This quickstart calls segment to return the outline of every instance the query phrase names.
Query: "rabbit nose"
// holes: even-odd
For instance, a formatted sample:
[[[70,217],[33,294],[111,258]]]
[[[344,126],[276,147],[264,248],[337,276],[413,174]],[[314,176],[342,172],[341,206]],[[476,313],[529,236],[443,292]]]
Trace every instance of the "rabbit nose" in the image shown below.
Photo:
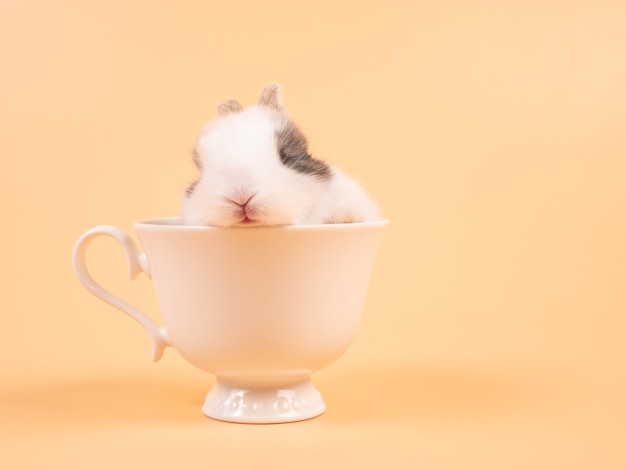
[[[256,193],[245,190],[241,190],[235,192],[226,198],[233,203],[241,207],[246,207],[254,197],[255,197]]]

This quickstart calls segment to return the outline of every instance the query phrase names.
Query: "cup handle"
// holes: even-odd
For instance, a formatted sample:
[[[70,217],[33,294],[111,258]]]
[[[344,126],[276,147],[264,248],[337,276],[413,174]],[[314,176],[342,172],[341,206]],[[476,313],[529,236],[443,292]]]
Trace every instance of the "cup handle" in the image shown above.
[[[125,251],[130,279],[135,279],[138,274],[143,272],[151,279],[150,268],[145,254],[139,252],[135,244],[127,234],[118,227],[104,225],[91,228],[81,235],[74,246],[73,257],[73,267],[81,283],[94,295],[117,308],[139,322],[150,335],[152,342],[152,358],[154,362],[160,360],[166,347],[171,346],[171,342],[164,327],[160,326],[144,313],[111,293],[98,284],[91,276],[86,266],[85,257],[87,247],[94,238],[101,235],[107,235],[116,239]]]

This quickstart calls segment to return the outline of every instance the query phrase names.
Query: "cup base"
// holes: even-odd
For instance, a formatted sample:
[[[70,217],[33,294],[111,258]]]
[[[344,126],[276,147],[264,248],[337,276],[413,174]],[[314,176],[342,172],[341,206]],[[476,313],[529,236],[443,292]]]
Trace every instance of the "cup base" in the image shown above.
[[[218,420],[227,422],[259,424],[282,423],[305,420],[318,416],[324,412],[326,407],[319,392],[313,385],[308,378],[295,383],[289,382],[283,386],[279,385],[268,386],[264,385],[256,386],[248,384],[242,386],[230,381],[222,381],[218,375],[216,383],[207,396],[202,410],[205,415]]]

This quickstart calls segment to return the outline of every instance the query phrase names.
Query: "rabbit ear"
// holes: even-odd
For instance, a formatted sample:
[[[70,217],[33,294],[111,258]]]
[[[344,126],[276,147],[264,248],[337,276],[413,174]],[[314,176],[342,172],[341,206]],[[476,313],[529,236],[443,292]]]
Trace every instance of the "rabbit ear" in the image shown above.
[[[261,96],[259,100],[259,105],[267,107],[279,111],[283,111],[283,105],[281,93],[281,88],[278,83],[274,83],[266,86],[263,90]]]
[[[243,111],[243,106],[236,100],[233,99],[225,101],[218,106],[218,116],[225,116],[232,113],[237,113]]]

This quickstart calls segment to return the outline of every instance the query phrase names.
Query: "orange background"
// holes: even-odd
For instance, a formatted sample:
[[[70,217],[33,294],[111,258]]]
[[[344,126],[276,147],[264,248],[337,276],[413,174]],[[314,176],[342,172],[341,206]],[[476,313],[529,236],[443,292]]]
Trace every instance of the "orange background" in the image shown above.
[[[337,468],[626,469],[626,83],[626,4],[621,1],[336,1],[286,2],[115,1],[97,2],[24,0],[0,5],[0,212],[2,219],[0,254],[0,468]],[[183,188],[197,176],[189,154],[195,135],[223,99],[235,97],[247,105],[254,103],[262,87],[273,80],[282,83],[286,105],[309,137],[315,156],[331,161],[362,181],[392,221],[377,263],[361,328],[350,350],[337,363],[313,376],[329,408],[319,419],[287,425],[253,426],[221,423],[202,416],[199,408],[214,378],[189,366],[171,349],[157,365],[149,363],[149,337],[137,324],[89,294],[75,279],[70,261],[73,242],[88,227],[107,223],[131,231],[133,220],[178,214]],[[115,292],[159,318],[153,287],[147,279],[127,280],[122,252],[111,240],[97,240],[88,255],[95,277]]]

